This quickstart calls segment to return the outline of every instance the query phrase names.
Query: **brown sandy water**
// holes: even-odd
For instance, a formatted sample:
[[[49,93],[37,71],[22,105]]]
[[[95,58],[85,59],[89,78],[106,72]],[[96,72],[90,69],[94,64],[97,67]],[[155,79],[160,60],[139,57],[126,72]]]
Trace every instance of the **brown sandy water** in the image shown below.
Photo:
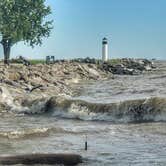
[[[73,120],[69,120],[57,119],[54,117],[46,116],[48,117],[39,116],[35,117],[8,117],[1,119],[0,123],[0,127],[1,133],[4,133],[4,135],[0,134],[0,155],[9,154],[36,153],[48,153],[69,152],[78,153],[85,157],[85,163],[81,165],[164,165],[166,164],[166,147],[165,143],[166,137],[166,127],[165,123],[161,123],[159,122],[155,123],[121,124],[114,124],[107,122],[97,122]],[[88,152],[84,151],[85,134],[88,138]]]
[[[166,113],[165,101],[166,95],[166,62],[157,62],[157,66],[160,66],[155,71],[136,76],[115,76],[115,79],[107,80],[99,82],[91,82],[84,84],[80,84],[75,87],[80,93],[73,98],[73,103],[68,109],[62,110],[55,109],[53,112],[41,115],[25,115],[5,114],[0,117],[0,155],[9,154],[36,153],[47,153],[70,152],[81,154],[85,159],[82,165],[99,166],[121,165],[152,166],[158,165],[162,166],[166,166]],[[140,115],[144,118],[134,120],[132,115],[132,122],[130,115],[133,109],[128,112],[130,105],[136,107],[138,103],[142,106],[140,107],[144,112]],[[84,144],[86,135],[88,138],[88,151],[84,151]],[[88,106],[87,107],[85,102],[92,103],[96,107]],[[82,105],[74,102],[78,99],[82,101]],[[120,115],[113,116],[120,108]],[[99,106],[101,113],[95,111]],[[112,103],[118,103],[115,108]],[[156,98],[150,102],[151,98]],[[105,107],[108,103],[110,106]],[[95,108],[92,110],[88,110],[91,108]],[[110,110],[114,108],[118,110]],[[122,113],[124,109],[124,115]]]

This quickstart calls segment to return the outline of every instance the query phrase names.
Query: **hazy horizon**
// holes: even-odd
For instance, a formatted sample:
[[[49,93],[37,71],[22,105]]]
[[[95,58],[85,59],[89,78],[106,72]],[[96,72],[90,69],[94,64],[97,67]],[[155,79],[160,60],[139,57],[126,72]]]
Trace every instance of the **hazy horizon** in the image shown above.
[[[166,0],[141,0],[137,1],[127,0],[70,0],[46,0],[47,4],[51,6],[52,10],[52,15],[49,17],[54,20],[54,28],[49,38],[43,40],[43,45],[40,47],[38,46],[33,49],[21,43],[19,43],[13,47],[11,53],[12,57],[22,55],[31,59],[44,59],[48,55],[55,55],[55,59],[66,59],[83,57],[100,58],[101,56],[101,45],[103,37],[107,37],[109,41],[109,54],[111,58],[121,58],[125,57],[136,58],[146,58],[150,59],[154,58],[159,59],[166,59],[165,55],[166,51],[165,43],[166,37],[166,24],[165,20],[166,16]],[[2,46],[0,46],[0,58],[3,58]]]

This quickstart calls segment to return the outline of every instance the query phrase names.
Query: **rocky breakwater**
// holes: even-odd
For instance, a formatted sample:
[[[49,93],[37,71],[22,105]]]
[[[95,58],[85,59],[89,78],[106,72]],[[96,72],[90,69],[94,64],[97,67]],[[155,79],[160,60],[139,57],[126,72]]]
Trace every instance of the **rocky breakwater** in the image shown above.
[[[149,71],[153,69],[154,68],[155,68],[154,64],[150,61],[146,59],[119,59],[121,60],[116,60],[111,62],[111,61],[104,63],[103,63],[101,67],[106,71],[108,71],[114,74],[127,75],[125,74],[130,75],[140,74],[145,71]]]
[[[72,60],[81,63],[87,63],[94,64],[98,65],[99,68],[106,72],[109,72],[113,74],[126,75],[131,75],[140,74],[145,71],[149,71],[155,68],[155,66],[153,62],[149,60],[145,59],[134,59],[130,58],[116,59],[112,59],[108,61],[103,63],[101,60],[91,59],[87,57],[88,58],[83,59],[79,58],[79,59]]]
[[[60,94],[72,96],[72,91],[70,87],[74,83],[76,83],[82,80],[96,80],[104,78],[108,76],[105,72],[100,69],[94,64],[81,63],[68,61],[64,61],[62,62],[57,62],[54,64],[49,65],[43,64],[32,65],[30,66],[25,66],[21,64],[12,64],[9,66],[5,66],[2,64],[0,64],[0,109],[1,111],[8,110],[6,111],[12,110],[11,112],[19,111],[21,110],[33,112],[33,113],[45,111],[45,104],[51,96],[55,96]]]
[[[115,61],[110,61],[106,64],[94,59],[86,58],[84,59],[79,59],[67,61],[65,60],[61,60],[57,61],[53,64],[48,65],[44,64],[40,64],[28,66],[25,66],[21,64],[12,64],[9,66],[5,66],[2,64],[0,64],[0,108],[1,112],[6,111],[13,110],[9,112],[43,113],[47,111],[47,103],[52,96],[63,95],[73,96],[72,85],[81,81],[96,80],[101,80],[105,78],[110,78],[115,74],[131,74],[140,73],[146,70],[150,70],[154,67],[151,61],[145,60],[124,59],[118,60],[115,64]]]

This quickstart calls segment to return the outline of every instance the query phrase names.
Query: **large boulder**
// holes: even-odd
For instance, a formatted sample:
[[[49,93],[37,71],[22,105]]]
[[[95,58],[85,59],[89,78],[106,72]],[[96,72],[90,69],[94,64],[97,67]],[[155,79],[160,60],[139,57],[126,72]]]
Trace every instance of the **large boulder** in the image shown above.
[[[8,75],[8,79],[13,81],[17,81],[20,80],[21,77],[19,73],[17,72],[9,72]]]
[[[129,75],[133,75],[142,73],[144,71],[148,71],[153,69],[154,67],[153,63],[151,61],[144,59],[131,59],[125,58],[120,60],[117,60],[116,64],[112,61],[105,62],[100,65],[100,68],[107,72],[110,72],[114,74],[118,74],[122,75],[124,74]]]

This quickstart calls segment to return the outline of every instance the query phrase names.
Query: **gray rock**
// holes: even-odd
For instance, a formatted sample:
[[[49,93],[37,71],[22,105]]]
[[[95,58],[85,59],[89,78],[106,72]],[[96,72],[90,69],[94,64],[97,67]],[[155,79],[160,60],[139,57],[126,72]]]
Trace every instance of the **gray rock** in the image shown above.
[[[148,71],[153,69],[154,67],[153,63],[151,61],[144,59],[129,59],[125,58],[125,59],[120,60],[118,64],[111,64],[111,62],[106,62],[102,64],[101,65],[100,67],[105,71],[110,72],[114,74],[127,75],[125,74],[130,75],[140,74],[144,71]]]

